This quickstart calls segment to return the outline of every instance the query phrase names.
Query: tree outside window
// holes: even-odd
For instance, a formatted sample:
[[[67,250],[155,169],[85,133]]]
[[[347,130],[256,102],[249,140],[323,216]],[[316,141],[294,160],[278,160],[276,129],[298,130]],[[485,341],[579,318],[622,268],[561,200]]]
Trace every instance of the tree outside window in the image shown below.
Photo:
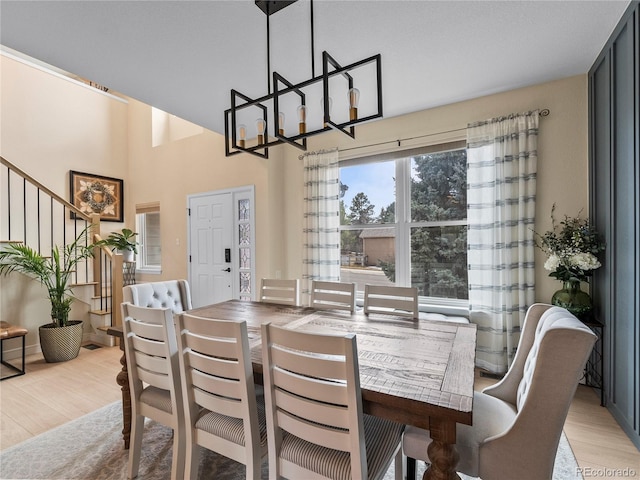
[[[466,149],[434,151],[377,163],[351,162],[341,168],[341,196],[340,207],[341,227],[342,281],[357,281],[359,290],[363,290],[365,282],[418,286],[420,296],[463,300],[468,298],[467,287]]]

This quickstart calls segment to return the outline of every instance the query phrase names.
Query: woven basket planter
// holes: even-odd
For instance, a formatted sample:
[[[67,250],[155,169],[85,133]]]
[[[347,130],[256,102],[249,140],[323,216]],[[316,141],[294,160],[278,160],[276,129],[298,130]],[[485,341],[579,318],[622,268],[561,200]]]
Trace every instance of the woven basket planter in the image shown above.
[[[53,324],[47,324],[39,327],[40,345],[46,362],[53,363],[67,361],[75,358],[78,356],[83,337],[83,322],[79,320],[74,321],[70,321],[68,326],[62,327],[53,327]]]

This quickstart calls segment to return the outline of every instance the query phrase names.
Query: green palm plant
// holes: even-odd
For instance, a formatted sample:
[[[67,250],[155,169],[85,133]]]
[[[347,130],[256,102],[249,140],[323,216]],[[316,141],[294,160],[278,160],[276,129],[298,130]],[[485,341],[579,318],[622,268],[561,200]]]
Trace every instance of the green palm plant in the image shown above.
[[[0,274],[6,275],[15,271],[34,277],[46,288],[51,305],[51,312],[52,324],[56,327],[68,326],[69,314],[74,298],[70,296],[72,289],[70,284],[72,276],[78,263],[93,256],[94,244],[88,244],[86,239],[91,226],[87,226],[73,242],[66,245],[61,249],[57,244],[52,248],[50,257],[45,257],[30,247],[23,244],[10,244],[0,251]]]

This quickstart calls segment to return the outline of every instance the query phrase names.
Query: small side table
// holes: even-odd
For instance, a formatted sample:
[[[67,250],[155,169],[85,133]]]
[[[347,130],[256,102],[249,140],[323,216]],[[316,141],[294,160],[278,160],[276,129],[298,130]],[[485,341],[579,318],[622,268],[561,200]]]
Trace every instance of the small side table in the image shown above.
[[[123,286],[131,285],[136,284],[136,280],[135,276],[136,270],[136,262],[123,262]]]
[[[588,359],[585,368],[585,385],[595,388],[600,390],[601,398],[601,406],[605,406],[604,381],[604,372],[603,363],[604,353],[603,349],[604,341],[604,324],[592,316],[582,319],[582,322],[592,330],[596,334],[598,338]]]

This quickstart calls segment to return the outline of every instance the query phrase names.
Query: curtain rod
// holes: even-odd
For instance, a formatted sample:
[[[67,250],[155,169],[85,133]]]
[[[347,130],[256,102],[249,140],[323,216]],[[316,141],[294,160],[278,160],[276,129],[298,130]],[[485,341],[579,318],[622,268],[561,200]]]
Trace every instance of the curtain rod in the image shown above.
[[[377,146],[384,145],[392,143],[397,143],[398,146],[401,146],[401,142],[413,140],[423,138],[466,130],[468,128],[466,127],[461,128],[438,132],[431,133],[423,135],[400,139],[381,142],[373,144],[364,145],[348,148],[340,149],[341,152]],[[547,117],[550,113],[550,109],[544,108],[539,111],[539,117]],[[307,152],[299,156],[299,160],[303,159],[305,155],[316,153],[321,153],[319,152]]]

